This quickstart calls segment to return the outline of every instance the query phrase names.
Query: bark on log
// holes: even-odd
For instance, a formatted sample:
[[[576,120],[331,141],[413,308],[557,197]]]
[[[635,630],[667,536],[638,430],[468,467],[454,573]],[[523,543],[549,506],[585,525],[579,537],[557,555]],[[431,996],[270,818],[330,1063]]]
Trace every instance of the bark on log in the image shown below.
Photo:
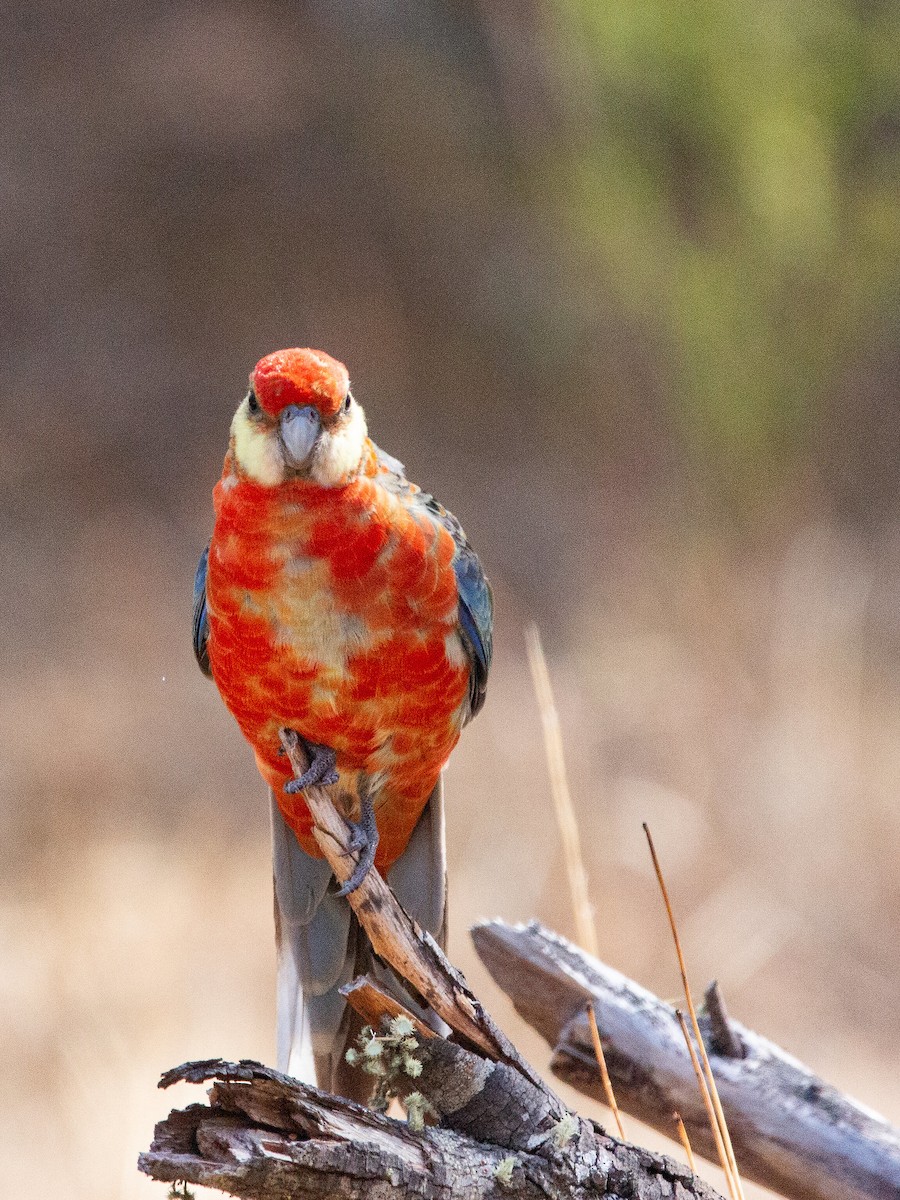
[[[140,1169],[158,1180],[193,1182],[257,1200],[292,1197],[381,1198],[521,1197],[525,1200],[577,1200],[626,1196],[636,1200],[717,1200],[715,1193],[677,1161],[612,1140],[598,1126],[572,1115],[494,1023],[433,940],[411,921],[374,869],[349,899],[378,953],[431,1004],[460,1040],[453,1043],[407,1022],[398,1032],[396,1005],[369,979],[356,980],[346,991],[359,1010],[383,1020],[379,1066],[390,1068],[388,1093],[404,1097],[410,1111],[426,1112],[441,1120],[441,1127],[416,1129],[253,1063],[227,1064],[217,1060],[185,1065],[166,1074],[160,1083],[215,1080],[208,1107],[196,1104],[158,1124],[151,1150],[139,1158]],[[346,880],[352,868],[347,827],[325,789],[312,787],[305,794],[316,821],[316,836],[339,879]],[[285,731],[283,741],[298,775],[305,768],[295,740]],[[373,1067],[368,1044],[358,1052]],[[420,1097],[413,1106],[412,1088]]]
[[[672,1110],[680,1111],[695,1149],[715,1162],[714,1144],[673,1007],[538,924],[513,927],[494,920],[475,927],[471,933],[481,959],[523,1018],[555,1048],[551,1068],[559,1078],[597,1099],[604,1100],[585,1011],[586,1001],[594,1002],[607,1063],[619,1107],[671,1137],[674,1133]],[[878,1115],[835,1090],[772,1043],[730,1019],[713,998],[714,1020],[700,1017],[712,1065],[742,1175],[796,1200],[896,1200],[900,1195],[900,1133]],[[722,1055],[724,1019],[738,1041],[728,1040],[728,1053]]]
[[[406,1124],[298,1082],[255,1063],[210,1061],[182,1066],[162,1077],[161,1087],[184,1079],[198,1083],[215,1079],[208,1105],[193,1105],[157,1125],[152,1150],[140,1156],[140,1170],[163,1182],[181,1181],[216,1188],[249,1200],[325,1200],[413,1200],[597,1200],[627,1196],[634,1200],[716,1200],[716,1194],[680,1163],[607,1138],[592,1122],[573,1118],[571,1125],[544,1135],[537,1146],[512,1150],[436,1126],[416,1133]],[[449,1044],[435,1038],[424,1045]]]

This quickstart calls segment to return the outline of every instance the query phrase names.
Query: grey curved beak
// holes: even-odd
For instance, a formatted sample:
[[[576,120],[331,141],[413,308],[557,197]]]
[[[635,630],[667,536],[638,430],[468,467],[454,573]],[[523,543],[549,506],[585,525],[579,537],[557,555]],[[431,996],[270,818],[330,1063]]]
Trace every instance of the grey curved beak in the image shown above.
[[[295,469],[302,468],[307,462],[313,450],[321,429],[321,422],[317,409],[310,405],[305,406],[289,405],[282,412],[279,419],[280,425],[279,435],[287,462]]]

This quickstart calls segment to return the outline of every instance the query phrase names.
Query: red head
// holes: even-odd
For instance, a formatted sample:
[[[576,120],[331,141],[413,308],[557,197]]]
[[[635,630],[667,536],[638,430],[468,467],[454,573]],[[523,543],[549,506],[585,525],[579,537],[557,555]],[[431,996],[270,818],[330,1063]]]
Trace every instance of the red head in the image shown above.
[[[320,350],[294,348],[276,351],[259,360],[251,375],[251,386],[235,413],[231,429],[231,463],[239,472],[266,486],[279,486],[288,480],[307,479],[323,487],[343,486],[360,470],[367,442],[365,415],[349,391],[348,373],[344,365]]]
[[[276,416],[289,405],[305,406],[313,405],[324,418],[332,417],[340,410],[349,389],[349,377],[345,366],[324,352],[306,348],[292,348],[274,352],[264,357],[256,364],[251,379],[253,389],[262,408],[272,416]]]

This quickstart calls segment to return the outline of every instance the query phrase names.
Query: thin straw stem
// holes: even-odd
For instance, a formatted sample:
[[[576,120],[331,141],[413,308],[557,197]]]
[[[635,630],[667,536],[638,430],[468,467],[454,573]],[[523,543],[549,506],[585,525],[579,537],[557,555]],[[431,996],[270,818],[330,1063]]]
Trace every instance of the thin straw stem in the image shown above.
[[[592,907],[588,895],[588,886],[578,827],[570,792],[565,764],[561,730],[548,669],[537,626],[531,623],[525,632],[529,663],[542,720],[545,750],[555,811],[564,853],[578,942],[584,950],[596,957],[599,951]]]
[[[692,1172],[696,1174],[696,1167],[693,1153],[689,1138],[681,1115],[677,1111],[673,1113],[680,1141],[685,1152],[687,1164]]]
[[[595,1054],[597,1060],[607,1104],[614,1116],[620,1139],[625,1141],[625,1135],[620,1113],[607,1067],[598,1027],[595,1010],[593,1004],[589,1002],[586,1006],[586,1010]]]
[[[644,822],[643,827],[648,843],[655,871],[664,902],[674,942],[686,1000],[693,1028],[703,1063],[703,1070],[726,1151],[727,1158],[737,1191],[737,1200],[745,1200],[731,1140],[718,1092],[700,1029],[688,979],[685,960],[670,899],[648,824]]]
[[[732,1200],[739,1200],[732,1172],[706,1080],[691,1039],[682,1010],[675,1010],[696,1076],[721,1165]]]

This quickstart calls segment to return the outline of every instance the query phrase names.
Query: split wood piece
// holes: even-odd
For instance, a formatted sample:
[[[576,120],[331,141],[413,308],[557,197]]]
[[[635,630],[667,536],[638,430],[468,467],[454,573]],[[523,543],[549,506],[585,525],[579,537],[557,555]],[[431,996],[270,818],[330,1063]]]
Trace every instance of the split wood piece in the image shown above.
[[[551,1066],[558,1078],[602,1101],[603,1097],[584,1007],[591,1000],[600,1016],[606,1060],[620,1107],[663,1133],[670,1134],[673,1108],[681,1113],[695,1150],[714,1162],[715,1148],[673,1007],[537,923],[514,927],[494,920],[474,927],[472,936],[481,959],[523,1018],[555,1048]],[[726,1017],[737,1037],[743,1057],[720,1055],[709,1037],[713,1068],[742,1176],[797,1200],[896,1200],[900,1193],[900,1132],[874,1113],[831,1087],[778,1047]],[[709,1018],[701,1016],[704,1036],[710,1033]]]
[[[464,1042],[491,1058],[512,1064],[533,1084],[551,1096],[561,1118],[566,1108],[491,1019],[467,985],[462,975],[450,964],[430,934],[414,923],[398,902],[380,874],[373,867],[348,898],[376,953],[406,981]],[[314,836],[341,884],[350,877],[358,855],[350,849],[348,825],[337,809],[326,787],[312,786],[302,792],[314,820]],[[281,741],[297,779],[306,771],[307,758],[299,738],[292,730],[280,730]]]
[[[329,1095],[252,1062],[231,1064],[216,1060],[185,1065],[165,1074],[160,1087],[185,1080],[199,1084],[213,1079],[209,1106],[195,1104],[157,1124],[152,1149],[140,1157],[139,1169],[156,1180],[213,1187],[250,1200],[282,1200],[287,1195],[305,1200],[445,1200],[452,1195],[474,1200],[600,1200],[627,1195],[634,1200],[718,1200],[716,1193],[676,1161],[610,1139],[591,1122],[570,1116],[543,1134],[537,1145],[522,1145],[521,1129],[512,1147],[488,1143],[482,1133],[477,1139],[451,1128],[429,1127],[417,1133],[408,1124],[377,1114],[349,1100]],[[420,1054],[439,1046],[469,1058],[503,1079],[529,1091],[542,1125],[548,1118],[546,1095],[506,1065],[489,1063],[439,1038],[419,1043]],[[509,1100],[496,1093],[482,1117],[501,1111]],[[423,1071],[421,1087],[428,1088],[427,1073]]]
[[[391,995],[366,976],[360,976],[340,989],[350,1006],[374,1029],[378,1029],[385,1018],[389,1020],[401,1016],[406,1017],[421,1039],[437,1038],[437,1033],[429,1027]]]

